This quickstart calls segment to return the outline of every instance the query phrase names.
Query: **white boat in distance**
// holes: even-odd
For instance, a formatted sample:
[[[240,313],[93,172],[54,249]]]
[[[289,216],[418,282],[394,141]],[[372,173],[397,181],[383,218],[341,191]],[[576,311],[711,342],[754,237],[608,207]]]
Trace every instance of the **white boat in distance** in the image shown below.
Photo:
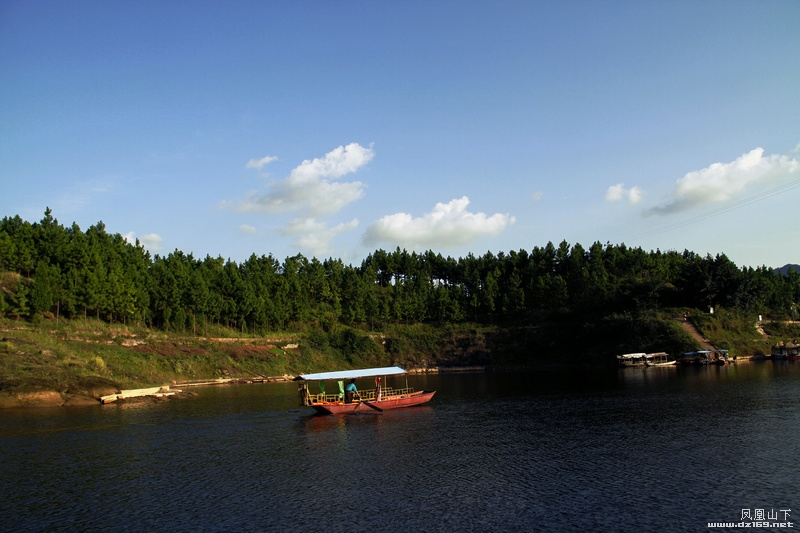
[[[619,367],[637,367],[660,366],[671,366],[676,365],[676,360],[669,360],[669,356],[666,352],[648,353],[641,352],[639,353],[632,353],[620,355],[617,356],[617,362]]]

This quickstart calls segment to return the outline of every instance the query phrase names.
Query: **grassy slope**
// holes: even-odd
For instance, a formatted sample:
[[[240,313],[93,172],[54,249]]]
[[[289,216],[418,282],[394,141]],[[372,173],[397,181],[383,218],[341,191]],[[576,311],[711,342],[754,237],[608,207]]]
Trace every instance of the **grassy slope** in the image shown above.
[[[42,319],[37,325],[0,318],[0,391],[28,387],[97,396],[96,390],[112,388],[133,388],[166,384],[176,381],[225,377],[242,378],[293,375],[303,372],[398,364],[407,368],[437,366],[582,364],[607,365],[618,353],[667,351],[673,356],[697,348],[696,342],[683,331],[677,318],[687,311],[693,322],[714,345],[742,356],[769,354],[771,344],[800,337],[800,325],[764,324],[768,337],[762,336],[751,322],[722,311],[712,316],[689,310],[674,310],[665,314],[622,315],[592,319],[588,317],[564,317],[535,325],[480,326],[471,324],[453,326],[395,325],[376,335],[344,327],[334,332],[283,333],[267,338],[245,337],[224,329],[205,331],[205,337],[182,335],[89,320],[58,321]]]
[[[753,317],[743,317],[723,309],[717,309],[714,315],[706,313],[698,313],[692,316],[692,321],[696,326],[709,340],[713,345],[720,349],[727,349],[740,356],[770,356],[772,346],[778,342],[785,342],[800,339],[800,323],[775,322],[767,320],[759,324]]]
[[[173,335],[118,325],[108,325],[94,320],[58,321],[44,320],[38,325],[6,320],[0,322],[0,389],[28,386],[38,386],[63,392],[97,382],[105,382],[123,388],[158,385],[180,380],[215,378],[224,376],[243,377],[280,375],[292,371],[302,357],[298,349],[290,347],[298,342],[289,335],[266,339],[241,339],[231,336],[231,331],[219,339]]]

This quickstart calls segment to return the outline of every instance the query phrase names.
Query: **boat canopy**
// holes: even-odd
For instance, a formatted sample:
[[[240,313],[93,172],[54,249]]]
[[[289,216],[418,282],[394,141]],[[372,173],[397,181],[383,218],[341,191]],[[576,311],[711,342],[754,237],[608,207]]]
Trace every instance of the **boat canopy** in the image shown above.
[[[394,365],[393,367],[369,368],[365,369],[349,370],[326,372],[311,374],[302,374],[296,377],[294,381],[301,380],[342,380],[369,377],[405,374],[408,373],[403,369]]]
[[[616,356],[620,359],[631,359],[645,357],[648,355],[645,353],[629,353],[631,354],[627,354]]]

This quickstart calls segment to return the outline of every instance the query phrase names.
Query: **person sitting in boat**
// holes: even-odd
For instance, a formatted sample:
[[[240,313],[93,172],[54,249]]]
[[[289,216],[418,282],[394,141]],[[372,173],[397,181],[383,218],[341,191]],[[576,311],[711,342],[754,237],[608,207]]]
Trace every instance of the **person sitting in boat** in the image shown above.
[[[345,403],[352,403],[354,398],[360,398],[357,388],[355,384],[355,379],[351,379],[350,383],[346,386],[345,391]]]

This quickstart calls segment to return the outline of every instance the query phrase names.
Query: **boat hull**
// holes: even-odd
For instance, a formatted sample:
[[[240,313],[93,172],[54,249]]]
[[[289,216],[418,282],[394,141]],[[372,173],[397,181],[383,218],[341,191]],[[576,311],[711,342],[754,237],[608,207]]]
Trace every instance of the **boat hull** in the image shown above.
[[[363,413],[373,413],[390,409],[394,409],[419,405],[426,403],[433,397],[436,391],[420,391],[398,396],[388,397],[379,402],[372,400],[368,402],[359,401],[347,404],[338,402],[324,403],[314,403],[310,405],[319,413],[327,415],[336,414]],[[370,405],[379,408],[375,409],[371,408]]]

